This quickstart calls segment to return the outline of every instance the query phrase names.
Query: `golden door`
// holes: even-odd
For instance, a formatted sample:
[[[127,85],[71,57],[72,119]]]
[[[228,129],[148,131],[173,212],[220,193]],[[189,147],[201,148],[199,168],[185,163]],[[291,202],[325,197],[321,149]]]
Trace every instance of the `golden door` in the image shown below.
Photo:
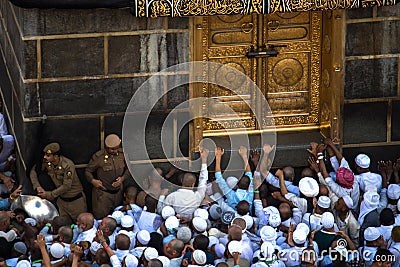
[[[321,48],[323,41],[322,12],[283,13],[281,14],[238,16],[216,16],[199,18],[195,19],[193,29],[193,59],[214,62],[232,67],[242,72],[252,79],[260,89],[263,96],[251,95],[243,81],[231,77],[224,67],[212,71],[207,75],[215,75],[215,79],[220,84],[226,83],[239,89],[240,100],[222,87],[204,83],[195,86],[191,97],[205,97],[219,100],[203,104],[201,111],[204,118],[195,120],[194,125],[194,144],[204,136],[222,135],[227,132],[223,128],[230,129],[244,130],[257,132],[258,128],[255,119],[255,114],[249,109],[247,104],[251,102],[256,105],[260,97],[266,97],[273,114],[271,118],[264,115],[261,125],[268,125],[273,120],[277,129],[281,130],[322,129],[332,119],[331,108],[332,104],[328,93],[321,88],[321,71],[326,71],[329,79],[330,69],[326,70],[322,68],[322,59]],[[242,124],[238,124],[236,118],[232,118],[224,112],[227,106],[240,116]],[[212,119],[219,118],[219,123]]]

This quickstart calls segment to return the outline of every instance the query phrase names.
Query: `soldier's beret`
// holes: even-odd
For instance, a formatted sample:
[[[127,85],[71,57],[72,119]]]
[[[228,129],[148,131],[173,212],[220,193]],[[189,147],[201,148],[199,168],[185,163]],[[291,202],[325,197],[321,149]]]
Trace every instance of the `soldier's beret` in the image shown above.
[[[44,152],[48,154],[52,154],[58,152],[60,149],[60,145],[57,143],[51,143],[46,146],[45,147],[43,151]]]
[[[106,147],[110,148],[114,148],[119,146],[121,142],[121,140],[118,135],[114,134],[111,134],[106,137],[105,142]]]

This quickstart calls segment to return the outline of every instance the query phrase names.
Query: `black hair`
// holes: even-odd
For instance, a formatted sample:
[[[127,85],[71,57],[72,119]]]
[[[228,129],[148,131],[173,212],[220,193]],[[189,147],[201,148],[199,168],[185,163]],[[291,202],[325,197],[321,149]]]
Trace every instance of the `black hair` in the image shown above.
[[[379,218],[381,225],[388,226],[394,224],[395,220],[393,212],[390,208],[385,208],[381,211],[380,215],[380,218]]]

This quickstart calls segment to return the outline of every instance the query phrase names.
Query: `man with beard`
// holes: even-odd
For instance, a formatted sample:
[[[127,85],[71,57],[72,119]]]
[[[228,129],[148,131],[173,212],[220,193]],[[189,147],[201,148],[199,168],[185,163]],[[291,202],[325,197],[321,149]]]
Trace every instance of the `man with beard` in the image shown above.
[[[82,185],[76,172],[74,163],[69,159],[60,154],[60,145],[57,143],[49,143],[44,149],[44,156],[41,171],[47,174],[46,179],[51,178],[51,181],[54,185],[53,189],[46,186],[45,190],[42,185],[45,181],[39,181],[39,179],[36,166],[33,167],[30,173],[30,177],[32,182],[33,188],[36,190],[39,197],[56,203],[58,207],[60,215],[68,217],[75,222],[80,213],[86,212],[86,199],[84,194]]]

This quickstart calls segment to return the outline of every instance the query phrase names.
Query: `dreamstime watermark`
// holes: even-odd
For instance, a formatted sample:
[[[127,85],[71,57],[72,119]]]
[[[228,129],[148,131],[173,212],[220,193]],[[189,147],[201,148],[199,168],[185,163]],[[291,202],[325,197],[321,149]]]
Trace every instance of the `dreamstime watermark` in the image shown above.
[[[272,112],[263,93],[251,79],[239,70],[226,64],[207,62],[190,62],[172,66],[157,73],[144,82],[136,91],[131,99],[126,111],[123,123],[122,136],[125,157],[128,162],[148,162],[155,149],[155,142],[149,137],[159,135],[160,143],[166,159],[177,158],[183,158],[185,154],[181,150],[179,144],[181,133],[189,123],[197,119],[208,119],[212,122],[221,125],[226,125],[227,118],[234,123],[234,128],[241,129],[241,134],[237,134],[234,129],[225,129],[229,142],[229,147],[222,147],[227,151],[232,151],[224,172],[243,168],[243,161],[240,167],[232,159],[232,154],[236,152],[241,145],[250,148],[250,139],[246,131],[249,127],[244,123],[243,108],[251,115],[255,124],[253,130],[262,130],[257,132],[259,149],[266,143],[274,146],[276,142],[276,135]],[[175,89],[188,88],[190,84],[200,84],[210,84],[211,94],[204,94],[200,97],[193,97],[176,105],[162,121],[154,120],[153,111],[163,105],[164,95],[171,96]],[[130,172],[139,186],[143,187],[144,181],[155,169],[152,163],[139,165],[128,164]],[[188,159],[179,168],[186,172],[200,172],[200,159]],[[209,164],[215,159],[214,149],[216,145],[212,139],[206,138],[201,141],[210,151],[208,159]],[[180,188],[171,183],[168,185],[173,191]],[[274,150],[270,155],[271,163],[274,157]],[[240,105],[239,110],[236,105]]]
[[[322,262],[326,260],[323,256],[330,256],[330,260],[333,262],[337,261],[348,262],[355,261],[372,262],[373,260],[385,262],[395,262],[395,255],[375,255],[372,251],[364,249],[356,250],[347,250],[347,241],[342,238],[337,241],[337,245],[335,248],[331,248],[331,247],[326,250],[319,251],[318,256],[316,251],[308,249],[304,249],[301,253],[301,258],[298,250],[290,250],[288,251],[282,250],[278,252],[278,259],[284,262],[289,261],[300,261],[300,260],[308,262]]]

